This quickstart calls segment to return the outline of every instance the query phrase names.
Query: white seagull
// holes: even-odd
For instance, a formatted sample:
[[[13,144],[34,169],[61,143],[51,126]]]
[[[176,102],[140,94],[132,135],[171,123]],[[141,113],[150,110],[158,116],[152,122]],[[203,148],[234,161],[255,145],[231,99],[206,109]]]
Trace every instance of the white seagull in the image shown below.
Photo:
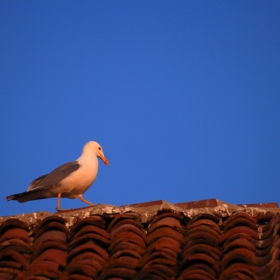
[[[71,199],[76,198],[80,198],[83,202],[92,206],[95,205],[82,197],[83,193],[90,187],[97,177],[98,169],[98,156],[107,166],[109,163],[104,154],[101,146],[96,142],[90,141],[84,145],[81,156],[75,161],[63,164],[48,174],[42,176],[32,181],[25,192],[8,196],[6,200],[16,200],[21,203],[34,200],[57,197],[56,211],[68,211],[60,209],[60,197],[66,197]]]

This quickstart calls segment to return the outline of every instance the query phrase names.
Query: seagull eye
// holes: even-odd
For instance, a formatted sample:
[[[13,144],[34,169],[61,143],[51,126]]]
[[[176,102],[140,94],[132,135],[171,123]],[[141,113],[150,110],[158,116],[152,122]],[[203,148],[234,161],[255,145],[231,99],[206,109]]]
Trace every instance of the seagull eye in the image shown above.
[[[101,151],[101,147],[97,147],[99,148],[97,149]]]

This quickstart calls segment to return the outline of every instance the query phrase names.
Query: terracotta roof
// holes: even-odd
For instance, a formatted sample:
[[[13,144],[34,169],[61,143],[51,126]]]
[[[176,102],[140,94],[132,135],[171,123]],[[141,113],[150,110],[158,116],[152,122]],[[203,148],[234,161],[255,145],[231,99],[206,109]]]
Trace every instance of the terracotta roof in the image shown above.
[[[200,201],[172,204],[161,200],[152,202],[121,206],[101,205],[67,213],[55,213],[39,212],[9,217],[0,217],[0,279],[67,279],[71,280],[104,279],[208,279],[280,279],[280,209],[276,203],[233,205],[214,199]]]

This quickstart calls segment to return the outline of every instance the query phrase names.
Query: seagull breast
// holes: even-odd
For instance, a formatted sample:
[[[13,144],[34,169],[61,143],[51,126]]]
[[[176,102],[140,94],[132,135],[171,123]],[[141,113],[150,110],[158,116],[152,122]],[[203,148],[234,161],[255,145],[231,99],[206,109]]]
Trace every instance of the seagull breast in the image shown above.
[[[75,171],[69,176],[64,179],[60,182],[60,187],[59,187],[62,197],[75,198],[84,193],[92,184],[95,180],[97,176],[98,172],[98,160],[96,156],[88,153],[83,153],[79,159],[77,159],[78,165],[79,163],[79,168]]]

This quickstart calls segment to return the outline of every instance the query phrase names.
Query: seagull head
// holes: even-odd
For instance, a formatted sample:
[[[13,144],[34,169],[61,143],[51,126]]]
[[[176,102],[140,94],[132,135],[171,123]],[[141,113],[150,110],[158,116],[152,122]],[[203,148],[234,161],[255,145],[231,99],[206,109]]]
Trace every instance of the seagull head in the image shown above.
[[[86,143],[83,149],[83,153],[93,153],[98,157],[107,165],[110,163],[104,155],[103,150],[100,144],[94,141],[90,141]]]

